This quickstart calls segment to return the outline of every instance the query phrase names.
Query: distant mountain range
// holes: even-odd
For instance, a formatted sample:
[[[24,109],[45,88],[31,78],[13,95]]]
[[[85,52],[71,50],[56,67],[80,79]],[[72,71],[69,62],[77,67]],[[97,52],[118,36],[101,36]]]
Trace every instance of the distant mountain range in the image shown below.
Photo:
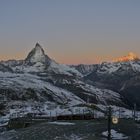
[[[104,88],[109,89],[118,93],[123,97],[123,101],[130,106],[132,106],[136,103],[139,107],[140,105],[140,60],[135,54],[131,53],[129,53],[128,56],[122,57],[118,59],[115,60],[115,62],[105,62],[101,64],[91,65],[79,65],[74,67],[85,76],[83,77],[84,81],[85,82],[99,88]]]
[[[3,107],[0,112],[3,114],[10,114],[14,112],[21,111],[25,110],[29,112],[37,110],[35,106],[40,106],[40,110],[44,111],[47,110],[52,110],[56,109],[62,111],[68,110],[74,107],[74,106],[88,102],[89,103],[93,103],[96,105],[101,105],[106,106],[111,105],[124,107],[128,108],[132,107],[135,102],[140,107],[140,60],[136,57],[123,61],[117,61],[117,62],[88,65],[68,65],[60,64],[46,55],[42,47],[37,43],[33,49],[24,60],[18,60],[0,61],[0,103]]]

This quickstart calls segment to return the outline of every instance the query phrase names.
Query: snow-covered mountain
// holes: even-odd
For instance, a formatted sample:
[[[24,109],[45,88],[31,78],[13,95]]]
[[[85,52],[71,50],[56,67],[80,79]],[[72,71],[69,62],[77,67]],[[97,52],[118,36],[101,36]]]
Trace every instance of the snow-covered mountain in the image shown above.
[[[80,64],[78,65],[73,65],[69,66],[72,67],[79,71],[80,73],[84,75],[84,76],[89,74],[94,71],[98,68],[98,64],[94,65],[96,64],[90,65]]]
[[[136,60],[127,61],[121,62],[103,63],[99,65],[98,65],[97,69],[84,77],[84,80],[88,83],[93,85],[99,88],[106,88],[112,90],[121,94],[124,98],[126,103],[133,106],[134,102],[135,103],[139,106],[140,106],[140,93],[139,95],[140,89],[140,60],[138,59]]]
[[[39,106],[39,111],[45,112],[55,110],[59,111],[59,113],[66,112],[72,109],[76,106],[87,102],[95,104],[98,106],[106,106],[110,105],[117,106],[129,107],[136,103],[139,107],[140,97],[140,61],[138,58],[133,60],[112,62],[105,62],[101,64],[86,65],[82,64],[76,66],[74,65],[71,66],[58,63],[47,55],[39,43],[38,42],[24,60],[16,60],[0,61],[0,103],[1,107],[0,114],[6,115],[15,112],[21,111],[30,112],[38,110],[36,106]]]
[[[49,110],[58,109],[59,107],[59,112],[65,111],[63,110],[68,109],[74,108],[73,106],[87,102],[96,104],[97,105],[106,105],[127,106],[122,102],[123,98],[119,93],[103,88],[98,88],[95,86],[87,84],[84,80],[85,76],[87,76],[98,69],[98,64],[97,66],[91,65],[93,66],[79,66],[79,68],[58,63],[45,54],[45,52],[41,46],[37,43],[31,52],[30,52],[25,60],[17,60],[1,61],[0,64],[0,103],[3,107],[0,112],[2,114],[7,114],[19,111],[24,109],[30,111],[36,110],[36,105],[40,106],[40,111],[48,109]]]
[[[5,65],[1,64],[0,65],[0,71],[5,72],[13,72],[11,68]]]
[[[118,93],[123,97],[123,102],[133,107],[135,103],[140,107],[140,64],[140,60],[137,55],[136,55],[133,53],[129,53],[129,54],[123,57],[117,58],[119,59],[113,59],[116,61],[108,62],[104,62],[100,64],[87,65],[83,65],[71,66],[73,67],[78,70],[78,71],[84,75],[83,77],[83,81],[88,84],[101,88],[109,89]]]
[[[44,73],[44,72],[48,74],[60,74],[64,75],[73,76],[81,77],[82,75],[81,73],[74,68],[69,67],[68,65],[60,64],[56,62],[50,58],[45,53],[43,49],[39,43],[36,43],[35,48],[33,48],[26,58],[25,60],[15,60],[1,61],[1,64],[10,68],[15,72],[18,73]]]
[[[32,48],[34,49],[30,52],[25,60],[25,65],[31,65],[29,66],[36,65],[38,63],[44,65],[42,64],[46,65],[49,65],[51,63],[51,59],[46,55],[45,54],[44,50],[43,49],[38,42],[37,44],[36,42],[35,48]]]

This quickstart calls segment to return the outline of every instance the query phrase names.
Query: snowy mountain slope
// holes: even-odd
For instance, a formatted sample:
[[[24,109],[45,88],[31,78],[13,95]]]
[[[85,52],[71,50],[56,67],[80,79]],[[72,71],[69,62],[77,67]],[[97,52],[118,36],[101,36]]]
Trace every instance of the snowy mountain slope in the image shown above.
[[[50,92],[52,93],[51,95],[49,94],[49,96],[55,96],[59,98],[62,98],[63,100],[72,98],[72,100],[73,102],[76,98],[77,102],[79,100],[80,102],[86,100],[84,99],[82,100],[79,96],[78,98],[78,94],[84,94],[90,97],[94,96],[93,97],[99,102],[106,101],[105,99],[112,100],[112,103],[115,99],[117,102],[121,102],[119,94],[105,89],[99,89],[89,85],[85,84],[82,82],[76,80],[70,81],[72,82],[68,81],[68,85],[71,87],[72,85],[69,84],[72,84],[74,89],[74,85],[76,91],[76,88],[81,89],[82,92],[77,93],[77,96],[75,92],[74,91],[73,93],[71,89],[70,90],[63,88],[62,89],[60,85],[58,86],[56,86],[58,83],[54,85],[54,84],[48,82],[43,80],[38,76],[30,74],[15,74],[7,72],[3,73],[4,72],[0,72],[0,88],[2,93],[3,91],[5,92],[0,94],[3,95],[3,96],[8,95],[5,99],[11,97],[13,93],[15,99],[23,100],[25,94],[28,89],[32,89],[32,90],[34,93],[35,99],[33,100],[41,100],[45,99],[43,91],[49,92],[48,93],[46,93],[46,97]],[[56,102],[60,99],[58,99],[54,101]],[[34,98],[30,98],[29,96],[29,99],[33,99]],[[9,97],[9,92],[11,92]],[[64,81],[65,85],[66,87],[66,82],[65,83]],[[26,101],[26,99],[28,100],[28,98],[25,98]],[[62,85],[63,83],[63,82],[61,83]]]
[[[83,81],[88,84],[95,86],[95,87],[109,89],[118,93],[122,96],[123,100],[123,102],[127,104],[132,107],[134,104],[135,102],[140,108],[140,98],[139,94],[140,90],[140,66],[140,59],[133,53],[129,53],[127,56],[121,57],[111,62],[104,62],[100,64],[86,65],[80,64],[82,65],[72,66],[73,67],[79,71],[80,73],[84,75],[82,81]]]
[[[82,103],[84,103],[84,101],[77,96],[76,96],[71,92],[61,88],[55,86],[50,83],[40,80],[40,77],[36,76],[37,75],[25,74],[15,74],[7,72],[3,73],[4,72],[0,72],[0,103],[3,103],[5,106],[5,102],[8,103],[5,108],[3,112],[4,113],[9,113],[9,112],[13,106],[16,106],[17,110],[21,109],[17,107],[21,106],[20,107],[24,106],[23,102],[24,103],[28,104],[25,106],[29,107],[30,106],[29,102],[33,104],[33,102],[37,105],[41,104],[48,105],[48,103],[51,104],[55,104],[55,106],[61,106],[66,108],[70,108],[72,106]],[[17,103],[16,105],[14,104]]]
[[[12,89],[11,90],[10,96],[8,95],[5,99],[10,100],[10,98],[9,97],[12,96],[13,93],[14,97],[16,93],[16,95],[19,100],[30,100],[30,99],[43,101],[44,100],[45,102],[45,97],[46,99],[48,94],[48,96],[52,96],[52,101],[53,99],[56,103],[60,101],[61,104],[61,101],[64,102],[68,100],[71,102],[76,102],[76,101],[82,102],[83,101],[79,98],[75,96],[72,93],[58,87],[54,86],[51,84],[47,82],[40,80],[41,79],[37,76],[29,74],[20,74],[4,73],[0,72],[0,89],[6,92],[6,90],[7,92],[7,94],[3,93],[0,93],[4,96],[10,93],[8,93],[7,89],[8,90]],[[27,98],[24,97],[25,96],[26,96],[28,89],[32,89],[33,95],[36,99],[35,99],[28,97],[30,95],[27,95]],[[46,93],[43,92],[45,91]],[[26,99],[22,99],[24,98]],[[31,90],[30,91],[31,93]]]
[[[66,89],[70,91],[76,95],[77,96],[84,100],[84,101],[98,104],[100,103],[105,105],[110,104],[120,105],[124,106],[124,105],[121,100],[121,96],[117,93],[110,90],[105,89],[101,89],[97,88],[94,86],[89,85],[78,79],[71,77],[65,77],[61,76],[51,75],[52,76],[47,76],[45,79],[56,86],[61,87],[61,88]],[[42,78],[43,81],[44,78]]]
[[[0,63],[6,66],[10,67],[14,67],[19,66],[23,64],[24,60],[9,60],[7,61],[0,61]]]
[[[63,64],[59,64],[54,61],[53,60],[47,70],[49,72],[55,74],[59,74],[73,76],[82,77],[82,74],[79,72],[74,68],[72,68],[67,65]]]
[[[76,69],[77,70],[82,74],[84,75],[84,76],[89,74],[94,71],[98,68],[98,64],[88,65],[80,64],[78,65],[71,65],[71,67]]]
[[[88,97],[89,98],[88,102],[105,105],[111,104],[114,105],[123,106],[121,99],[119,94],[105,89],[99,89],[92,86],[86,85],[84,83],[75,80],[75,83],[73,83],[73,88],[76,90],[71,90],[72,85],[71,87],[70,82],[68,86],[71,88],[62,88],[62,86],[57,86],[53,84],[46,81],[40,77],[36,75],[24,73],[25,74],[20,74],[5,72],[6,73],[0,72],[0,102],[5,107],[3,111],[4,114],[9,114],[12,108],[18,112],[22,107],[23,109],[26,103],[26,109],[32,105],[35,111],[35,106],[40,106],[41,103],[44,108],[44,106],[48,106],[50,105],[52,107],[48,107],[49,110],[57,108],[59,105],[59,110],[61,113],[64,108],[70,109],[73,106],[87,102]]]
[[[140,91],[140,78],[139,80],[140,74],[140,60],[135,60],[122,62],[108,63],[103,63],[100,65],[99,65],[97,70],[92,72],[88,75],[84,77],[85,81],[91,84],[100,88],[106,88],[114,91],[119,93],[123,96],[125,100],[123,101],[132,106],[133,106],[134,103],[137,103],[138,106],[140,106],[139,101],[140,103],[140,98],[138,95],[138,94]]]
[[[11,68],[2,64],[0,64],[0,71],[5,72],[9,72],[7,71],[12,72],[13,72]]]

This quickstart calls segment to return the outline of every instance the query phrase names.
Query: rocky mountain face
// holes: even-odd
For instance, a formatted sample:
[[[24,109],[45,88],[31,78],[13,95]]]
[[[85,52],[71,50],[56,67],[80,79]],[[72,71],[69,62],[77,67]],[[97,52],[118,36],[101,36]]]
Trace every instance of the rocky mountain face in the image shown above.
[[[73,65],[69,66],[72,67],[79,71],[81,74],[85,76],[91,73],[92,72],[97,70],[98,66],[98,64],[88,65],[80,64],[78,65]]]
[[[96,69],[84,77],[84,81],[89,84],[93,85],[99,88],[104,88],[109,89],[118,93],[122,96],[123,96],[124,102],[131,106],[133,106],[135,102],[138,105],[136,106],[140,106],[140,83],[140,60],[138,59],[134,60],[109,63],[103,63],[97,66],[95,64]]]
[[[1,64],[0,65],[0,71],[3,72],[13,72],[11,68],[5,65]]]
[[[136,92],[139,88],[139,83],[140,75],[139,77],[140,69],[140,61],[138,60],[128,62],[124,62],[106,63],[94,65],[85,65],[71,66],[60,64],[56,62],[46,55],[42,47],[37,43],[35,47],[28,55],[25,60],[18,60],[0,61],[0,103],[3,107],[0,111],[1,114],[11,114],[15,112],[26,110],[25,112],[30,112],[39,110],[35,107],[39,105],[40,111],[46,111],[55,109],[60,112],[74,108],[74,106],[88,102],[89,103],[93,103],[97,105],[105,105],[103,106],[111,105],[127,107],[136,101],[135,99],[137,98],[137,102],[140,100],[136,97],[139,97],[138,92]],[[131,97],[131,103],[129,98]]]
[[[35,48],[30,52],[25,60],[25,63],[23,64],[27,65],[31,65],[29,66],[36,65],[38,63],[43,65],[47,65],[46,66],[50,64],[51,63],[51,59],[46,55],[45,54],[44,50],[43,49],[38,42],[37,44],[36,42]]]

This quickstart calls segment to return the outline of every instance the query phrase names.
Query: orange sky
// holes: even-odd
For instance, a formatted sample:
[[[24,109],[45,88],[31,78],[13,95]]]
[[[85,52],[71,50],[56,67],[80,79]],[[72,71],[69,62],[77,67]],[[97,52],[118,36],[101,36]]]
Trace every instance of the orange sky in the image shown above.
[[[74,51],[70,49],[62,53],[61,51],[57,51],[57,52],[51,49],[44,49],[46,54],[50,57],[56,61],[60,63],[67,64],[91,64],[100,63],[106,61],[110,61],[115,59],[119,57],[127,55],[130,52],[128,51],[122,51],[121,53],[116,51],[116,55],[113,51],[109,53],[104,53],[108,51],[102,51],[101,47],[100,49],[96,49],[96,52],[95,49],[92,51],[90,51],[85,49],[84,51],[78,52],[78,50]],[[0,59],[3,60],[15,59],[19,60],[21,59],[25,59],[26,57],[33,47],[31,48],[32,47],[28,48],[27,48],[22,51],[18,50],[15,55],[15,53],[11,51],[11,54],[9,50],[9,52],[4,52],[3,55],[0,51]],[[42,47],[45,48],[47,47]]]

